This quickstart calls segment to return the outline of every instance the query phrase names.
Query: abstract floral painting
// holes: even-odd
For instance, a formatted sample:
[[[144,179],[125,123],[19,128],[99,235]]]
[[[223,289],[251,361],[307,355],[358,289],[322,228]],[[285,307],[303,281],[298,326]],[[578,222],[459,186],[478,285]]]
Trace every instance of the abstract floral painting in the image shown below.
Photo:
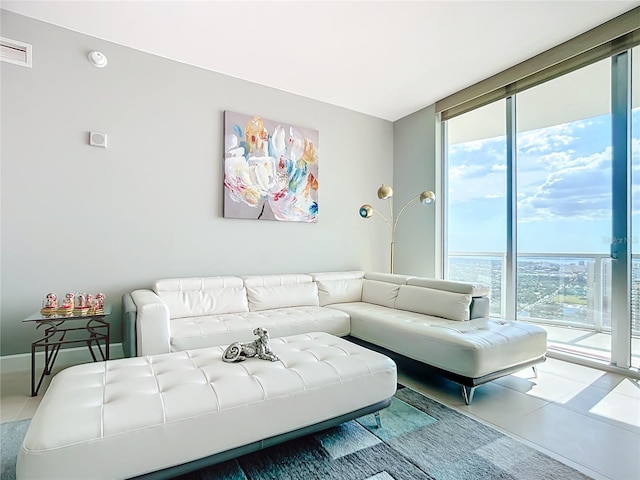
[[[225,111],[224,192],[224,217],[236,218],[304,222],[318,222],[318,149],[319,135],[318,131],[269,120],[256,116]]]

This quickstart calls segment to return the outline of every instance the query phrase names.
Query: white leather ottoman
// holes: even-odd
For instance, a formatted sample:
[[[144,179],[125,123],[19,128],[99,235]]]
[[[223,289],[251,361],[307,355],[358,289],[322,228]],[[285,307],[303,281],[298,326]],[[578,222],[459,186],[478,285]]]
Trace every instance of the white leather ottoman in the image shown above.
[[[152,472],[155,478],[162,478],[240,455],[383,408],[396,391],[396,366],[388,357],[325,333],[312,333],[270,340],[272,348],[281,361],[273,362],[252,358],[240,363],[226,363],[221,360],[224,347],[217,347],[80,365],[66,369],[54,378],[32,420],[18,457],[17,479],[45,479],[128,478]],[[178,469],[163,470],[182,464]]]

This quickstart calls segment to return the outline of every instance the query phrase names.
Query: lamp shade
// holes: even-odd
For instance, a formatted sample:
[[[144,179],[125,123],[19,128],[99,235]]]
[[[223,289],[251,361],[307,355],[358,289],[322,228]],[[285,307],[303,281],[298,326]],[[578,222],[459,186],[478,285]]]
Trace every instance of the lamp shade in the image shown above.
[[[378,190],[377,193],[379,199],[387,199],[392,197],[393,195],[393,191],[391,187],[383,184]]]
[[[363,218],[370,218],[373,214],[373,209],[370,205],[366,204],[360,207],[359,211],[359,215]]]
[[[425,191],[420,194],[420,202],[424,205],[428,205],[434,202],[435,200],[435,194],[431,191]]]

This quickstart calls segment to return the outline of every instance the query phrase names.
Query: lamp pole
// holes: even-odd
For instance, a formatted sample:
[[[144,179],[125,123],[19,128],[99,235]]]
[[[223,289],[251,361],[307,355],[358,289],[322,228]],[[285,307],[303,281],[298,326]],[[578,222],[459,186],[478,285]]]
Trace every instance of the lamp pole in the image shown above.
[[[394,261],[395,239],[395,233],[398,221],[405,210],[411,203],[418,199],[424,205],[429,205],[435,201],[435,194],[431,191],[425,191],[415,196],[405,203],[394,220],[393,211],[393,192],[391,187],[383,184],[378,190],[378,195],[379,199],[388,200],[390,209],[389,220],[381,214],[370,205],[367,204],[360,206],[359,213],[362,218],[369,218],[376,214],[380,216],[384,221],[389,229],[391,238],[390,251],[390,272],[394,274]]]

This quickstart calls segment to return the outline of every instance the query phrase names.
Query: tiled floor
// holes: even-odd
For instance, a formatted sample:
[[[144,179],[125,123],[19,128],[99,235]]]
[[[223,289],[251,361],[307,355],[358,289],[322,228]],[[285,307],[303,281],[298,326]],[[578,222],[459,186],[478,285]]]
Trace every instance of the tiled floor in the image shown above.
[[[464,405],[458,385],[428,373],[417,362],[399,361],[399,378],[400,382],[479,420],[536,448],[597,479],[640,480],[640,381],[558,360],[548,359],[546,363],[538,366],[538,378],[534,378],[532,368],[515,375],[508,376],[477,388],[471,406]],[[0,416],[2,422],[30,418],[35,411],[48,383],[44,384],[38,397],[29,397],[29,371],[20,371],[0,375]]]
[[[52,377],[62,369],[62,367],[55,367],[51,376],[46,376],[41,387],[37,397],[30,397],[30,371],[17,371],[0,374],[0,422],[4,422],[20,420],[32,417],[35,412]]]

